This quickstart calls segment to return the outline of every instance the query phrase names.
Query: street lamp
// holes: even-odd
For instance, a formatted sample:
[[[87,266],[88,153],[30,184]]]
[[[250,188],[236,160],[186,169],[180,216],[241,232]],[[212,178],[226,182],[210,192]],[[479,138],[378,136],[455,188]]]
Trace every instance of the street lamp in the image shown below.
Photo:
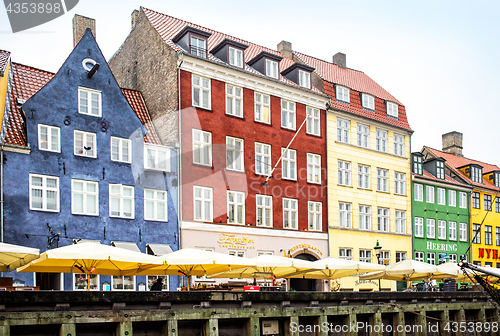
[[[379,241],[377,239],[376,246],[374,248],[376,257],[377,257],[378,264],[380,264],[380,258],[382,246],[379,245]],[[381,291],[381,281],[379,277],[378,281],[379,285],[379,291]]]

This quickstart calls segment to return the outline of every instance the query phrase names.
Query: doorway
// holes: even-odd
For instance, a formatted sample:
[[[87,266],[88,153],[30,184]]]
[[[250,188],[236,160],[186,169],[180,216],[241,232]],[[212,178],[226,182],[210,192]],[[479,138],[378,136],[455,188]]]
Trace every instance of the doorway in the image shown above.
[[[289,278],[290,285],[290,289],[294,289],[296,291],[318,291],[319,286],[321,285],[320,280],[312,279]],[[310,261],[316,261],[317,259],[316,257],[310,254],[306,253],[302,253],[294,257],[295,258]]]

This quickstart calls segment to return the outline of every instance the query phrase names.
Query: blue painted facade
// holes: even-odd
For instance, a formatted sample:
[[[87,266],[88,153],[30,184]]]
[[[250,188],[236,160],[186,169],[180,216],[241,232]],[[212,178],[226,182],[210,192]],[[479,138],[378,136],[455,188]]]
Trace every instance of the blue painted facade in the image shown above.
[[[51,227],[55,235],[60,232],[58,246],[68,245],[79,239],[99,240],[103,244],[109,244],[113,241],[136,242],[141,252],[146,252],[146,244],[169,244],[173,250],[178,250],[177,185],[177,157],[175,149],[166,147],[170,162],[168,171],[144,170],[144,137],[147,131],[121,91],[91,32],[87,31],[52,80],[21,106],[26,116],[27,140],[31,149],[29,154],[9,151],[4,151],[4,226],[5,242],[39,248],[41,252],[47,250]],[[59,212],[30,210],[30,173],[59,178]],[[98,216],[72,214],[72,179],[98,182]],[[118,184],[134,187],[134,219],[110,217],[109,184]],[[168,221],[158,221],[144,220],[144,188],[167,191],[168,202],[167,207]],[[79,87],[101,92],[102,113],[100,117],[79,113]],[[96,135],[97,158],[74,155],[74,130],[89,132]],[[60,152],[40,150],[38,140],[39,124],[60,127]],[[130,139],[132,147],[132,163],[124,163],[111,160],[111,137]],[[24,281],[27,286],[34,286],[34,274],[11,272],[3,275]],[[101,65],[91,78],[82,64],[83,59],[91,59]],[[64,274],[64,290],[73,290],[73,274]],[[171,276],[169,280],[169,290],[177,290],[178,276]],[[105,282],[111,284],[111,276],[100,276],[100,290]],[[140,283],[146,283],[146,277],[136,277],[136,290]]]

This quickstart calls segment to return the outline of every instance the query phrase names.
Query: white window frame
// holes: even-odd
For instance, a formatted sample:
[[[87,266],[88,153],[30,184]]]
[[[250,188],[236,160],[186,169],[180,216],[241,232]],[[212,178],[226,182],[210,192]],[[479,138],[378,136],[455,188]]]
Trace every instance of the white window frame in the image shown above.
[[[293,180],[297,180],[297,155],[296,150],[290,149],[282,148],[282,179]]]
[[[397,134],[394,134],[394,154],[400,156],[404,156],[405,154],[405,137],[401,135]]]
[[[382,192],[389,192],[389,180],[388,173],[389,171],[385,169],[377,168],[377,191]]]
[[[448,224],[448,230],[449,240],[457,240],[457,223],[453,221],[450,221]]]
[[[230,46],[228,51],[229,55],[229,58],[228,56],[229,62],[229,64],[236,67],[243,68],[243,57],[244,55],[243,50],[231,47]]]
[[[462,208],[466,209],[467,207],[467,193],[465,192],[460,192],[459,195],[459,207]]]
[[[288,129],[295,130],[296,128],[296,106],[295,102],[293,102],[282,99],[281,102],[281,127]]]
[[[203,130],[193,129],[192,131],[193,147],[193,163],[208,166],[212,166],[212,133]],[[196,154],[197,150],[199,154],[199,161],[196,160]],[[198,134],[200,140],[196,140],[195,137],[196,134]],[[208,147],[208,154],[204,154],[207,147]],[[209,135],[208,136],[208,141],[205,141],[205,136]],[[204,157],[207,156],[209,157]]]
[[[118,218],[135,219],[135,188],[132,186],[128,186],[120,184],[109,184],[109,216],[112,217]],[[112,206],[111,206],[113,197],[119,200],[119,215],[112,215]],[[131,216],[126,216],[124,212],[124,200],[131,200]],[[120,187],[120,194],[112,194],[112,187]],[[131,191],[132,196],[124,196],[123,191],[126,189],[132,190]]]
[[[419,217],[415,217],[414,220],[414,231],[415,237],[424,237],[424,229],[423,218]]]
[[[88,287],[88,277],[90,274],[91,278],[90,285],[91,283],[90,291],[99,291],[100,289],[100,276],[97,274],[74,273],[73,273],[72,280],[73,285],[72,290],[75,291],[85,291],[89,290]],[[84,284],[83,288],[76,288],[76,276],[84,278]],[[95,286],[93,286],[93,283],[95,283]]]
[[[245,225],[245,192],[232,191],[228,190],[227,193],[227,223],[234,224]],[[233,218],[230,217],[232,213]]]
[[[342,119],[337,117],[337,141],[339,142],[346,143],[350,143],[350,121]]]
[[[273,78],[278,79],[278,62],[268,59],[266,59],[266,76]]]
[[[435,260],[436,262],[435,257],[435,253],[433,252],[427,252],[427,259],[426,263],[433,265],[436,265]]]
[[[380,251],[380,260],[382,265],[389,265],[390,263],[390,251],[385,250],[381,250],[383,251]]]
[[[467,223],[459,223],[459,228],[460,232],[459,233],[459,240],[462,241],[468,241],[468,236]]]
[[[361,94],[362,98],[362,107],[371,110],[375,110],[374,101],[374,96],[367,94],[363,94],[365,93]]]
[[[101,91],[89,89],[89,88],[78,87],[78,112],[81,114],[97,117],[102,117],[102,96]],[[98,99],[97,110],[97,114],[93,113],[94,107],[92,107],[92,94],[96,94]],[[84,100],[86,101],[86,106],[82,103],[82,94],[85,94]],[[83,111],[84,105],[88,111]],[[89,98],[90,95],[90,100]]]
[[[29,209],[31,210],[53,212],[60,212],[60,204],[59,177],[55,176],[44,175],[38,174],[29,174]],[[42,208],[36,208],[32,206],[32,195],[34,190],[38,190],[42,192]],[[47,192],[56,192],[56,209],[47,209]],[[42,178],[42,186],[34,186],[32,182],[33,177]],[[52,188],[47,186],[47,179],[55,179],[56,183],[56,187]]]
[[[415,183],[414,186],[414,200],[417,201],[423,202],[423,186],[424,185]]]
[[[360,124],[358,122],[357,127],[357,145],[360,147],[365,148],[369,148],[370,142],[369,144],[370,132],[370,127],[366,125]]]
[[[390,102],[386,102],[387,115],[393,117],[397,119],[398,117],[398,105],[394,103]]]
[[[378,207],[377,210],[377,215],[378,231],[383,232],[389,232],[389,209],[387,208]]]
[[[147,290],[152,290],[150,289],[152,285],[157,279],[158,278],[162,278],[163,280],[162,287],[162,291],[168,291],[169,289],[169,276],[167,275],[151,275],[147,276]]]
[[[254,115],[255,121],[267,124],[271,124],[270,101],[270,96],[262,93],[256,92],[254,94]]]
[[[308,201],[308,227],[310,231],[322,231],[322,202]]]
[[[233,250],[228,250],[228,255],[238,257],[242,257],[243,259],[246,255],[245,250],[237,250],[231,249]]]
[[[149,144],[144,144],[144,165],[145,169],[152,170],[166,171],[170,171],[171,167],[170,166],[170,149],[164,146],[153,145]],[[165,159],[162,162],[160,159],[160,154],[163,154]],[[149,155],[153,153],[153,156]]]
[[[211,80],[208,78],[192,74],[192,106],[207,109],[211,109]],[[197,104],[194,97],[198,96],[199,101]],[[206,103],[203,98],[206,94]]]
[[[256,197],[256,226],[273,227],[273,203],[272,196],[265,195],[261,195],[257,194]],[[261,217],[265,222],[259,222],[259,217]],[[270,216],[266,217],[266,212],[268,212]],[[259,210],[262,213],[259,215]],[[259,204],[259,199],[260,201],[261,204]]]
[[[359,249],[359,261],[362,262],[368,263],[372,263],[372,250],[370,249]]]
[[[340,185],[347,186],[351,186],[351,163],[346,161],[338,160],[338,184]]]
[[[434,204],[435,202],[435,196],[434,187],[432,186],[426,186],[426,203],[430,203]]]
[[[260,175],[269,176],[271,169],[271,145],[257,142],[255,142],[255,174]]]
[[[352,205],[351,203],[339,202],[339,212],[338,210],[339,216],[339,227],[344,228],[352,228]]]
[[[363,189],[370,190],[371,188],[371,183],[370,179],[371,167],[369,166],[358,164],[358,188]]]
[[[226,84],[226,114],[229,115],[241,118],[243,118],[243,88],[237,86]]]
[[[114,291],[135,291],[136,289],[136,277],[134,276],[129,276],[127,277],[132,277],[133,281],[133,288],[129,289],[114,289],[114,283],[116,278],[121,277],[123,282],[124,280],[123,278],[127,276],[121,275],[119,276],[111,276],[111,290]]]
[[[47,151],[60,153],[60,128],[58,127],[40,124],[38,124],[38,149],[43,151]],[[52,138],[53,136],[52,132],[56,130],[57,136],[57,141],[54,145]],[[45,129],[46,135],[46,140],[42,138],[42,129]],[[46,148],[45,149],[43,145],[41,144],[46,144]]]
[[[384,130],[378,129],[376,129],[376,150],[382,152],[387,153],[388,151],[388,132]]]
[[[321,155],[311,153],[307,153],[307,182],[310,183],[320,184],[322,183],[321,178]]]
[[[80,156],[93,158],[97,158],[97,148],[96,133],[87,132],[78,130],[74,130],[74,155],[76,156]],[[77,144],[76,139],[77,134],[81,134],[82,136],[82,145],[81,149],[79,148],[77,148]],[[89,146],[86,145],[88,145],[89,139],[88,140],[89,135],[92,139],[93,146],[90,146],[91,149],[90,149],[91,154],[85,154],[90,151],[84,148]],[[80,151],[81,150],[81,153],[79,153]]]
[[[400,251],[396,251],[396,262],[400,262],[401,261],[406,260],[407,254],[406,252]]]
[[[405,178],[405,174],[403,173],[396,172],[394,173],[395,179],[395,186],[394,193],[400,195],[405,195],[406,187]]]
[[[449,255],[450,259],[449,261],[455,263],[457,263],[457,254],[451,254]]]
[[[321,130],[320,125],[321,127],[320,118],[320,110],[316,108],[314,108],[307,106],[306,109],[307,118],[306,125],[306,133],[312,135],[321,136]]]
[[[336,100],[348,103],[350,103],[350,89],[346,87],[338,85],[336,85]]]
[[[437,204],[442,205],[446,205],[446,190],[443,188],[439,188],[438,186],[437,191]]]
[[[415,261],[424,262],[424,252],[420,251],[415,251]]]
[[[454,207],[456,207],[456,203],[457,199],[456,191],[454,190],[449,189],[448,192],[448,205]]]
[[[99,216],[99,183],[94,181],[90,181],[75,179],[71,179],[71,203],[72,207],[71,214],[94,216]],[[75,209],[76,202],[75,198],[76,193],[82,195],[82,207],[83,211],[78,213]],[[94,213],[87,212],[87,205],[89,201],[89,196],[94,196],[95,200],[94,201],[94,205],[96,212]],[[75,183],[82,183],[82,190],[80,191],[75,190]],[[87,185],[94,185],[95,189],[95,192],[87,191]]]
[[[442,220],[438,220],[438,239],[446,239],[447,228],[446,221]]]
[[[283,198],[283,228],[286,229],[291,229],[298,230],[298,200],[296,199]]]
[[[226,169],[230,170],[244,172],[244,141],[243,139],[227,136],[226,137]]]
[[[190,38],[190,54],[192,54],[201,57],[206,58],[206,45],[207,41],[204,39],[197,36],[191,35]],[[199,46],[203,43],[203,47]],[[193,39],[195,43],[194,45],[193,43]]]
[[[168,190],[158,190],[154,189],[144,188],[144,220],[155,221],[168,222]],[[153,216],[149,216],[146,210],[149,204],[153,204]],[[161,204],[164,210],[163,218],[160,216],[158,216],[158,206]],[[163,194],[164,198],[162,199],[157,197],[159,194]],[[146,195],[148,192],[153,194],[152,198]]]
[[[311,88],[311,73],[306,71],[300,70],[299,68],[298,72],[299,82],[299,86],[309,89]]]
[[[436,177],[440,179],[445,179],[445,165],[443,161],[436,161]]]
[[[395,216],[396,220],[395,225],[396,233],[402,234],[406,234],[406,211],[400,210],[395,210]]]
[[[132,153],[131,154],[132,148],[131,140],[123,138],[116,137],[110,136],[110,145],[111,161],[129,163],[131,163]],[[117,143],[117,151],[116,153],[114,148],[113,143]],[[126,149],[126,153],[124,153],[124,149]],[[115,158],[113,157],[115,153]]]
[[[435,219],[427,218],[426,221],[426,237],[429,238],[435,238]]]
[[[371,229],[371,206],[367,205],[359,205],[359,229],[362,230],[366,230],[370,231]]]
[[[208,222],[213,222],[213,188],[209,187],[198,186],[194,185],[193,188],[193,217],[195,221]],[[197,218],[197,207],[198,203],[200,207],[199,210],[201,217]],[[206,190],[209,192],[209,197],[206,199],[205,195]],[[206,205],[208,205],[208,210],[209,214],[206,213]],[[200,196],[196,196],[198,189],[200,192]]]
[[[339,248],[339,259],[348,260],[353,260],[352,252],[352,248]]]

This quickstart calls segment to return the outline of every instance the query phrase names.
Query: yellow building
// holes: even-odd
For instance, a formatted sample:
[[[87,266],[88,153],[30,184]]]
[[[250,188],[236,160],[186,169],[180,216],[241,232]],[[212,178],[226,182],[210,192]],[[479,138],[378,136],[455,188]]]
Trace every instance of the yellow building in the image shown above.
[[[472,241],[472,246],[468,256],[469,261],[477,265],[485,266],[500,267],[500,197],[500,167],[471,159],[465,158],[462,153],[462,134],[458,132],[451,132],[443,135],[443,151],[439,151],[425,146],[422,152],[425,158],[433,158],[439,156],[443,157],[446,161],[446,168],[449,172],[451,176],[464,182],[473,187],[470,202],[470,222],[471,226],[469,234],[469,241]]]
[[[3,120],[4,110],[5,112],[6,97],[8,89],[8,84],[10,64],[10,52],[0,50],[0,120]]]
[[[412,132],[407,120],[405,108],[400,102],[362,72],[346,68],[345,54],[335,54],[331,63],[296,53],[294,54],[306,63],[315,68],[315,72],[320,78],[313,78],[313,84],[322,80],[323,91],[331,97],[327,117],[328,215],[330,256],[339,258],[378,263],[375,247],[378,241],[380,248],[380,263],[394,263],[412,256],[412,229],[411,220],[411,192],[410,139]],[[345,290],[364,291],[379,290],[379,281],[360,281],[358,276],[340,279],[340,289]],[[395,281],[381,280],[381,290],[397,289]]]

